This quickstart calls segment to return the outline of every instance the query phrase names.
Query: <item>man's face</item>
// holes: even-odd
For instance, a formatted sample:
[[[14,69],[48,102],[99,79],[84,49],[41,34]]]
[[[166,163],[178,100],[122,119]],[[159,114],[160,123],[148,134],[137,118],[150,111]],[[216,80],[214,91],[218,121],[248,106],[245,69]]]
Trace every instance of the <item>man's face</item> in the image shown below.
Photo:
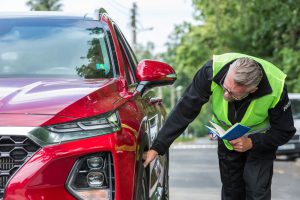
[[[234,78],[235,74],[235,70],[229,70],[224,80],[224,82],[222,86],[224,91],[223,94],[225,100],[230,102],[236,100],[241,100],[248,96],[251,93],[255,92],[257,89],[257,87],[246,86],[242,86],[235,83]]]

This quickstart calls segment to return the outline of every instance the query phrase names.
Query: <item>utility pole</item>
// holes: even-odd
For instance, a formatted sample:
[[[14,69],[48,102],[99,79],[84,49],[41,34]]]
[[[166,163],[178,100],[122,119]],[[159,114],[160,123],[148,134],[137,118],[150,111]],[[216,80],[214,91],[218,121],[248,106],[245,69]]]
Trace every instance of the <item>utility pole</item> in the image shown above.
[[[136,2],[133,2],[133,6],[131,10],[131,22],[132,38],[132,44],[134,52],[136,52],[137,44],[137,30],[136,23],[137,25],[136,21],[137,7],[137,6]]]

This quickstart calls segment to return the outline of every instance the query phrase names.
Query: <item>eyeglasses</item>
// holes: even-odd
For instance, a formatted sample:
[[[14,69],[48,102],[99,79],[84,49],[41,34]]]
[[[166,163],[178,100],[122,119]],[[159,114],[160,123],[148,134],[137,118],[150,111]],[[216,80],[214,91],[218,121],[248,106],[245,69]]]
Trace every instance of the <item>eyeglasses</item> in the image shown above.
[[[225,88],[223,84],[221,84],[222,89],[223,87],[224,92],[226,92],[235,100],[239,101],[247,97],[250,93],[249,92],[244,95],[240,97],[235,97],[237,96],[233,95],[231,91],[226,88]]]
[[[224,92],[227,92],[234,100],[239,101],[247,97],[250,93],[251,92],[249,92],[244,95],[240,97],[237,97],[233,94],[232,93],[230,90],[225,87],[224,88],[224,84],[223,86],[225,78],[227,74],[227,72],[222,78],[220,82],[220,84]]]

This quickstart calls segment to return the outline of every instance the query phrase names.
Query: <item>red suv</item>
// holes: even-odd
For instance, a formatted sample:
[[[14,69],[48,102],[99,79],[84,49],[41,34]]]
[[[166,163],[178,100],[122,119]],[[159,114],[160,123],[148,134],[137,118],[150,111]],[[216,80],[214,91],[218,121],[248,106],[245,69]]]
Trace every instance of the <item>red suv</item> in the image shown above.
[[[159,61],[145,60],[138,62],[134,54],[117,25],[112,21],[104,10],[100,9],[95,15],[84,14],[78,15],[56,12],[0,13],[0,173],[0,199],[9,200],[69,200],[73,199],[92,200],[123,200],[168,199],[168,154],[160,156],[145,169],[142,164],[142,153],[148,149],[165,120],[165,112],[161,99],[155,96],[153,87],[171,84],[176,80],[176,72],[168,65]]]

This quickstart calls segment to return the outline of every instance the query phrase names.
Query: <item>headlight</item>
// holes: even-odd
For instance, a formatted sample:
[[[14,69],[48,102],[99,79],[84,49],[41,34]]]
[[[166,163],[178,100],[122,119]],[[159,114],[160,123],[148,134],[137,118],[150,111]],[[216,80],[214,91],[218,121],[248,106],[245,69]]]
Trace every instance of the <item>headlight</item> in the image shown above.
[[[110,200],[114,199],[115,188],[114,181],[115,179],[114,174],[112,157],[110,153],[106,152],[99,152],[99,153],[88,155],[81,158],[75,163],[69,175],[68,179],[66,183],[66,187],[70,193],[74,195],[77,199],[86,200],[91,200],[89,199],[98,200]]]
[[[119,117],[117,112],[114,112],[103,115],[84,119],[66,123],[53,125],[45,127],[40,127],[35,129],[30,132],[30,135],[33,136],[40,141],[40,143],[45,145],[50,144],[58,143],[66,141],[74,140],[91,137],[105,134],[114,132],[120,130],[120,124]]]

